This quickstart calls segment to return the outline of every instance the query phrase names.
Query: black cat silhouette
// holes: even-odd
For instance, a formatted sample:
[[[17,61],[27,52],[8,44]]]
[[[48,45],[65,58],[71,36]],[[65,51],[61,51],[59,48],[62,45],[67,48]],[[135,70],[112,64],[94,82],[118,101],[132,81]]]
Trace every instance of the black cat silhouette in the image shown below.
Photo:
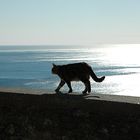
[[[52,73],[57,75],[59,76],[61,80],[58,86],[55,91],[58,92],[59,92],[60,88],[66,83],[68,85],[69,89],[68,93],[71,93],[72,92],[71,81],[82,81],[85,85],[85,91],[84,89],[83,93],[88,93],[86,92],[90,93],[91,91],[91,85],[89,80],[90,76],[91,76],[94,81],[98,82],[102,82],[105,78],[105,76],[104,76],[100,78],[97,77],[93,71],[91,67],[91,66],[84,62],[80,63],[76,63],[64,65],[57,65],[53,64]]]

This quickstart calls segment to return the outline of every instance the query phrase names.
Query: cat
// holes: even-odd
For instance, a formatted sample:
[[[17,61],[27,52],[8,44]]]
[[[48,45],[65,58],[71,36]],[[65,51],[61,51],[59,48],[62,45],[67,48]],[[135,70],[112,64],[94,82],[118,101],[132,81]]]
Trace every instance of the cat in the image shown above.
[[[68,94],[69,93],[71,93],[73,91],[71,85],[71,81],[81,81],[83,82],[85,86],[85,90],[81,93],[86,94],[87,92],[90,93],[91,91],[91,85],[89,80],[90,76],[91,76],[94,81],[98,82],[102,82],[105,78],[105,76],[104,76],[100,78],[97,77],[93,71],[91,67],[91,66],[84,62],[80,62],[82,63],[76,63],[64,65],[57,65],[53,64],[52,70],[52,74],[55,74],[59,76],[61,80],[58,86],[55,91],[58,92],[59,92],[60,88],[64,86],[65,82],[69,88]]]

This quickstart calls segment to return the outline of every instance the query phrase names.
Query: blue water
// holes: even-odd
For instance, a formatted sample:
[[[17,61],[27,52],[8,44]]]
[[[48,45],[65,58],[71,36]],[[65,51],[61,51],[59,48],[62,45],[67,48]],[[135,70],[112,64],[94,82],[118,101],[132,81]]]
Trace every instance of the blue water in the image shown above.
[[[140,45],[136,45],[132,46],[128,45],[120,45],[116,46],[113,45],[96,47],[81,49],[47,49],[47,47],[42,49],[34,49],[33,46],[29,49],[23,47],[22,49],[15,48],[13,47],[6,49],[6,46],[0,46],[0,87],[9,88],[18,88],[41,89],[45,89],[48,91],[54,91],[58,84],[60,79],[55,75],[51,74],[52,63],[59,64],[64,64],[80,62],[86,62],[91,65],[93,69],[97,76],[101,76],[105,75],[106,77],[105,81],[101,83],[95,83],[91,78],[90,80],[92,84],[92,93],[111,94],[115,94],[135,96],[140,96],[139,90],[140,84],[139,85],[140,71],[139,55],[138,51],[140,50]],[[84,85],[80,82],[72,82],[72,86],[74,91],[80,94],[83,89],[84,91]],[[65,93],[68,89],[66,84],[61,90]]]

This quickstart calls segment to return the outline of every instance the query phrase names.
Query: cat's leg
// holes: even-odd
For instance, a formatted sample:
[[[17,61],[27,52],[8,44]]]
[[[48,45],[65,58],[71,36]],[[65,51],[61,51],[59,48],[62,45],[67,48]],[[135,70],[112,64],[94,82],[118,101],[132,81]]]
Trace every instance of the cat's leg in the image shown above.
[[[71,83],[72,82],[68,81],[66,82],[69,88],[68,94],[69,93],[73,92],[72,91]]]
[[[60,88],[65,84],[65,81],[63,80],[61,80],[58,86],[55,91],[58,92],[59,92]]]
[[[88,84],[84,83],[85,87],[85,89],[82,93],[84,94],[87,93],[88,89],[87,90],[87,85]]]
[[[88,93],[92,92],[91,91],[91,85],[89,80],[87,81]]]
[[[81,81],[83,82],[85,86],[85,90],[82,92],[83,94],[87,93],[87,90],[89,94],[91,91],[91,87],[90,82],[87,78],[87,80]]]
[[[82,92],[83,94],[87,93],[88,89],[87,86],[87,82],[85,81],[81,81],[83,82],[85,86],[85,90]]]

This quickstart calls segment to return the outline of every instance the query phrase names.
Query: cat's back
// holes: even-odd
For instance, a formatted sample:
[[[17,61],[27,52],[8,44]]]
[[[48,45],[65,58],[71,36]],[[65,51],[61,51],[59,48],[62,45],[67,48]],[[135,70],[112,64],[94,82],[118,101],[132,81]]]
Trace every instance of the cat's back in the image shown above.
[[[62,78],[60,79],[64,79],[66,81],[76,81],[81,79],[85,79],[85,78],[89,77],[90,73],[89,69],[90,67],[87,63],[83,62],[79,63],[76,63],[64,65],[59,66],[59,71],[58,75]]]
[[[74,72],[72,71],[82,72],[80,71],[84,72],[88,71],[89,67],[90,67],[87,63],[83,62],[79,63],[75,63],[64,65],[61,66],[62,70],[72,72],[70,71]]]

